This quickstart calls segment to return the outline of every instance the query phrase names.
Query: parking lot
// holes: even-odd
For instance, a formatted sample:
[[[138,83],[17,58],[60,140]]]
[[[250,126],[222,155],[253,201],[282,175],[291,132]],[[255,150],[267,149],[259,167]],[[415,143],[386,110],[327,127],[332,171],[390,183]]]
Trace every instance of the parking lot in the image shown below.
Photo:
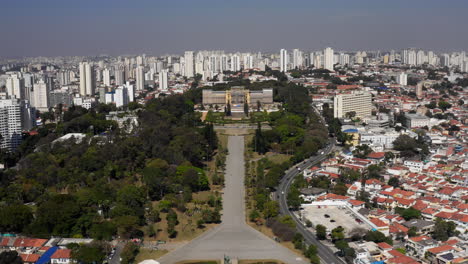
[[[328,232],[341,225],[345,230],[346,234],[351,231],[355,228],[362,228],[370,231],[371,227],[363,222],[359,223],[353,215],[346,207],[336,206],[326,206],[308,205],[304,205],[303,216],[304,217],[312,222],[314,226],[320,224],[326,227]]]

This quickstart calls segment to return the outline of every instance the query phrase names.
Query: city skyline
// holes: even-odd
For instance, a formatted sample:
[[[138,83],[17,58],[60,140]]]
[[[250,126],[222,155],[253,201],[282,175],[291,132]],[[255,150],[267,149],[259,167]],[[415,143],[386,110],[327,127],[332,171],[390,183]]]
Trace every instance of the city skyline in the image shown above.
[[[460,24],[464,21],[464,12],[468,4],[460,0],[450,1],[451,5],[437,1],[410,1],[375,2],[366,0],[349,2],[338,0],[319,4],[315,1],[296,1],[292,3],[282,3],[278,1],[265,1],[226,3],[211,1],[140,1],[136,4],[125,1],[112,1],[66,3],[53,0],[47,0],[39,2],[19,1],[3,3],[5,25],[0,32],[4,36],[0,56],[4,58],[40,56],[88,56],[102,54],[116,55],[121,54],[165,54],[182,53],[186,50],[216,49],[225,50],[275,52],[281,48],[290,49],[296,48],[308,50],[321,49],[330,46],[338,50],[395,50],[411,47],[437,51],[456,51],[466,49],[468,38]]]

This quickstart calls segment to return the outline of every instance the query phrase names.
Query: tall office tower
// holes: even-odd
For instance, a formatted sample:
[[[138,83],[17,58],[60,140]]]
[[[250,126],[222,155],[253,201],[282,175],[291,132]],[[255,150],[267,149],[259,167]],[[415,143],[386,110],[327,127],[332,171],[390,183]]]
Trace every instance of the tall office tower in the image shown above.
[[[333,62],[334,56],[334,52],[332,48],[328,47],[324,50],[324,69],[326,69],[330,71],[334,71],[333,65],[334,67],[334,60]]]
[[[185,69],[184,76],[188,77],[189,78],[194,77],[194,52],[192,51],[186,51],[184,55]]]
[[[106,68],[106,69],[103,70],[103,84],[108,87],[111,85],[110,70]]]
[[[280,71],[282,72],[286,72],[288,69],[288,54],[286,49],[281,49],[280,52]]]
[[[426,56],[424,51],[423,50],[419,50],[417,53],[416,58],[416,65],[421,65],[425,63],[426,61]]]
[[[209,58],[209,65],[208,65],[210,70],[215,73],[217,73],[219,70],[219,61],[217,55],[211,55]]]
[[[334,97],[334,118],[341,118],[346,117],[347,113],[351,112],[355,112],[355,116],[362,118],[371,115],[372,109],[372,97],[370,93],[361,91],[358,91],[347,94],[339,94]]]
[[[231,56],[231,71],[236,72],[240,71],[241,69],[240,56],[237,54],[235,54]]]
[[[119,87],[115,89],[114,99],[113,97],[116,107],[121,107],[126,105],[129,103],[128,92],[127,88],[125,87]]]
[[[28,104],[24,101],[17,99],[0,99],[0,135],[2,136],[2,140],[0,142],[0,148],[10,150],[8,151],[13,151],[20,145],[22,137],[22,130],[29,130],[32,128],[34,115]]]
[[[102,72],[101,68],[95,68],[91,70],[94,70],[95,78],[96,78],[95,81],[99,83],[103,81],[102,78]]]
[[[6,87],[7,95],[11,98],[24,99],[25,97],[25,90],[24,79],[19,76],[15,74],[16,75],[12,75],[6,79]]]
[[[124,74],[125,72],[122,66],[118,66],[114,68],[115,81],[115,85],[119,86],[124,84],[125,82],[125,78]]]
[[[32,96],[31,105],[36,109],[44,112],[49,110],[49,95],[51,84],[50,86],[50,83],[43,82],[45,81],[41,79],[36,83],[34,85]]]
[[[168,71],[166,70],[162,70],[159,74],[159,86],[160,90],[164,90],[164,91],[168,89]]]
[[[170,65],[172,64],[172,56],[167,56],[167,64]]]
[[[407,85],[407,74],[403,72],[401,73],[397,76],[397,82],[401,85]]]
[[[143,90],[144,88],[145,79],[144,78],[144,70],[143,66],[140,65],[139,67],[138,65],[135,71],[136,71],[136,90],[139,91]]]
[[[224,53],[222,56],[221,54],[220,61],[220,71],[221,73],[225,71],[229,70],[228,65],[228,58]]]
[[[302,52],[298,49],[293,49],[292,58],[293,62],[292,60],[293,67],[294,69],[298,68],[302,68],[303,64]]]
[[[442,54],[442,62],[441,60],[442,66],[446,67],[450,67],[451,66],[450,61],[450,56],[447,54]]]
[[[462,69],[460,70],[463,72],[468,72],[468,60],[464,62],[463,65]]]
[[[412,66],[416,65],[417,61],[417,54],[415,50],[410,50],[409,49],[408,54],[407,64]]]
[[[85,69],[87,62],[80,62],[79,64],[80,82],[80,95],[84,96],[85,94],[86,96],[86,69]]]

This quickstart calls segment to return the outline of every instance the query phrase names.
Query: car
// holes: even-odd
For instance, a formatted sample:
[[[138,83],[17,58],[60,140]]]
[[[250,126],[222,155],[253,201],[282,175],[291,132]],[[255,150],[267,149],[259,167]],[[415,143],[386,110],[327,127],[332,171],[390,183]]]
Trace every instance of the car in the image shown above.
[[[332,219],[331,218],[330,222],[333,223],[336,221]]]
[[[285,194],[283,190],[281,193],[283,196]]]
[[[327,214],[324,214],[325,219],[326,218],[330,218],[331,217]]]
[[[323,150],[320,154],[321,155],[323,155],[324,154]]]
[[[299,167],[296,168],[298,169],[296,170],[301,171],[301,168]]]

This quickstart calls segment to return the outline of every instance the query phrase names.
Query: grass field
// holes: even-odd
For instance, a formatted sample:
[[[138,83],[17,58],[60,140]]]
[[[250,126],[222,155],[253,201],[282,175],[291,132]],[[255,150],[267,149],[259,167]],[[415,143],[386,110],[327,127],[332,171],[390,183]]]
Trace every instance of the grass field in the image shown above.
[[[153,250],[142,248],[140,248],[140,251],[138,255],[136,256],[135,263],[138,263],[144,260],[151,259],[157,259],[159,258],[168,252],[167,250]]]

